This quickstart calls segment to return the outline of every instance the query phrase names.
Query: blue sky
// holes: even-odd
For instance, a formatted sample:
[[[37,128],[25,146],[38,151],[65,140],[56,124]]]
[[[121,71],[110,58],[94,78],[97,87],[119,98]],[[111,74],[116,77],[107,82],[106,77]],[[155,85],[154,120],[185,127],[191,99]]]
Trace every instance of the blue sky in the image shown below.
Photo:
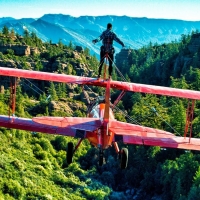
[[[162,18],[165,19],[179,19],[193,21],[200,21],[200,0],[0,0],[0,17],[13,17],[18,19],[31,17],[32,18],[38,18],[46,14],[68,14],[76,17],[88,15],[89,16],[116,15],[120,16],[124,15],[134,17]]]

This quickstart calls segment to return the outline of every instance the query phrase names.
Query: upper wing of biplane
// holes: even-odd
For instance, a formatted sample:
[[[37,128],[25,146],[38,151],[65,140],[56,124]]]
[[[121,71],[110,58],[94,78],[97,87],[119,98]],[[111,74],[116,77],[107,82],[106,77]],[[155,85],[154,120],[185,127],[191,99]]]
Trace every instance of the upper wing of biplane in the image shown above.
[[[17,77],[35,79],[40,80],[44,80],[58,82],[69,83],[87,85],[91,85],[95,86],[106,87],[107,83],[107,81],[103,80],[98,80],[95,78],[84,77],[52,73],[35,71],[27,70],[16,69],[10,68],[0,67],[0,75]],[[183,89],[179,89],[167,87],[158,86],[141,84],[125,82],[115,81],[110,81],[110,88],[127,91],[138,92],[154,94],[162,95],[171,96],[190,99],[200,100],[200,92],[198,91],[189,90]]]

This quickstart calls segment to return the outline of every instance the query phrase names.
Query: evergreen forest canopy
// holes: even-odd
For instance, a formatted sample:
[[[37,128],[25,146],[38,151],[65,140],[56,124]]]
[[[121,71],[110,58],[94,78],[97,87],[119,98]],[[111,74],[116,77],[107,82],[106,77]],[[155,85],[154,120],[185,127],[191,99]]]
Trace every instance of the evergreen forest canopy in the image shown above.
[[[131,194],[136,199],[150,199],[158,195],[161,199],[188,200],[198,199],[200,194],[200,152],[171,149],[164,149],[157,147],[140,146],[119,144],[122,146],[129,146],[129,163],[127,169],[121,171],[114,148],[105,151],[105,163],[102,167],[98,167],[98,150],[92,147],[87,141],[83,142],[75,154],[73,163],[67,167],[66,158],[66,145],[70,141],[76,144],[76,139],[68,137],[29,132],[19,130],[0,128],[0,199],[12,200],[17,199],[96,199],[129,199]],[[183,35],[180,41],[159,45],[150,43],[149,45],[137,50],[133,50],[126,61],[117,66],[128,81],[195,90],[199,90],[200,72],[200,48],[196,53],[191,53],[188,48],[192,38],[198,31],[189,35]],[[27,56],[16,56],[14,50],[8,49],[6,53],[0,53],[0,63],[5,66],[9,64],[13,67],[43,71],[79,75],[81,66],[85,66],[81,72],[87,75],[97,71],[98,61],[95,56],[91,56],[88,48],[81,53],[74,52],[75,47],[70,41],[68,46],[63,44],[61,39],[56,46],[51,41],[43,43],[35,34],[25,31],[23,37],[19,36],[15,32],[4,27],[0,33],[0,44],[26,44],[39,49],[40,53]],[[16,116],[31,118],[35,116],[85,116],[86,110],[86,105],[82,99],[82,91],[80,87],[58,83],[18,79],[16,106]],[[121,109],[115,112],[117,120],[130,122],[128,116],[122,114],[121,110],[142,125],[166,130],[173,133],[183,135],[186,118],[186,110],[188,101],[184,99],[135,93],[127,93],[117,106]],[[3,88],[0,94],[0,115],[8,115],[9,89],[9,78],[0,76],[0,84]],[[193,137],[200,137],[200,104],[196,101],[193,125]],[[105,89],[92,87],[93,94],[103,94]],[[112,90],[112,102],[120,92]],[[116,71],[113,79],[121,80]],[[16,39],[12,40],[14,35]]]

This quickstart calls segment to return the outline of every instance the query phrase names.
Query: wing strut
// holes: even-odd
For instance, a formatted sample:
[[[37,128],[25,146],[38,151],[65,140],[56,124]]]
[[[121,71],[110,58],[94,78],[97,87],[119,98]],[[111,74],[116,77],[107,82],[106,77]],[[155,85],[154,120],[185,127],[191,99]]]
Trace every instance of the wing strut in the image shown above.
[[[78,141],[78,142],[75,147],[73,153],[74,154],[76,150],[77,150],[84,138],[80,138]]]
[[[186,116],[186,123],[184,132],[184,136],[185,138],[188,132],[188,129],[190,129],[190,133],[189,138],[191,138],[192,134],[192,125],[194,110],[195,100],[190,100],[192,101],[188,101],[188,104]]]
[[[114,106],[112,107],[116,106],[125,94],[126,93],[123,89],[123,92],[122,90],[120,94],[114,102],[112,106]]]
[[[105,108],[104,112],[103,127],[103,133],[104,131],[103,136],[104,137],[103,141],[107,140],[107,136],[109,135],[109,126],[110,110],[110,79],[108,79],[105,93]]]
[[[110,103],[110,79],[109,81],[108,79],[107,84],[105,95],[105,109],[104,116],[104,120],[108,120],[109,122],[109,117]]]
[[[8,114],[10,118],[11,114],[13,116],[15,115],[15,111],[16,97],[16,77],[10,77],[10,96],[9,107],[8,111],[9,112]]]

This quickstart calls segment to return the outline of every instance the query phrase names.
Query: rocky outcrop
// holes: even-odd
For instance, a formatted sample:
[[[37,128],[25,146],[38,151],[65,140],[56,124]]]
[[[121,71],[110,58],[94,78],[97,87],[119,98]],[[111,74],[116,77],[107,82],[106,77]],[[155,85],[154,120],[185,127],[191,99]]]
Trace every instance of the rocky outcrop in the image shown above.
[[[116,63],[116,65],[119,66],[123,64],[123,63],[128,61],[128,58],[130,54],[132,51],[132,49],[122,49],[118,54],[117,53],[115,57]]]
[[[26,45],[14,45],[9,44],[5,45],[0,45],[0,52],[4,53],[2,54],[7,53],[8,50],[10,49],[14,51],[15,55],[23,56],[24,55],[30,55],[30,47]]]
[[[38,54],[40,53],[38,49],[39,48],[34,47],[30,47],[30,53],[31,55]]]
[[[0,52],[4,53],[3,54],[7,53],[9,49],[13,50],[15,55],[21,56],[28,55],[38,54],[39,52],[37,48],[28,46],[29,45],[17,45],[11,44],[8,44],[4,45],[0,45]]]
[[[5,92],[4,87],[2,84],[0,87],[0,93],[3,94],[4,94],[4,90]]]
[[[69,114],[70,115],[74,114],[73,113],[73,111],[70,107],[67,101],[66,100],[64,101],[51,101],[49,104],[49,109],[52,110],[61,110]]]
[[[0,60],[0,67],[5,67],[16,68],[17,67],[17,63],[14,61],[10,59],[11,60]]]
[[[82,53],[84,52],[84,50],[82,46],[76,46],[75,49],[77,52]]]

